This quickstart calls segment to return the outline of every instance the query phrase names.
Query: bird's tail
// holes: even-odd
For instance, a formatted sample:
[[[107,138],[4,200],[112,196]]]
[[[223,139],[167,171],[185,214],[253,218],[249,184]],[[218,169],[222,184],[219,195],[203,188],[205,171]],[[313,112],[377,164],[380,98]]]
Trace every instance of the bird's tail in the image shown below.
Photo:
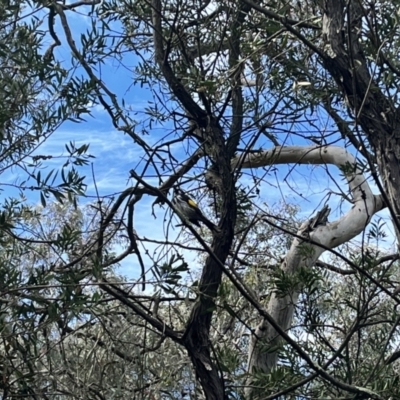
[[[215,232],[219,232],[219,228],[212,222],[209,220],[203,215],[201,221],[202,222],[212,231]]]

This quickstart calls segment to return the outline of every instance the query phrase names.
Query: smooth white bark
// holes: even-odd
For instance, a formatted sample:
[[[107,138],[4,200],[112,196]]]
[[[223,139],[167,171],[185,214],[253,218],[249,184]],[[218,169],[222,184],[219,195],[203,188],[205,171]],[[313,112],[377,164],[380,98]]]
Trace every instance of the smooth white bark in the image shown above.
[[[333,222],[318,226],[310,230],[310,221],[305,222],[296,234],[308,238],[313,242],[319,243],[329,248],[333,248],[350,240],[363,231],[373,215],[384,207],[381,196],[374,196],[354,156],[341,147],[332,146],[316,147],[289,146],[287,147],[279,147],[242,156],[233,161],[233,167],[242,169],[263,167],[269,165],[288,164],[292,163],[303,164],[331,164],[337,166],[345,175],[352,196],[353,206],[344,216]],[[277,355],[275,351],[269,352],[259,346],[260,342],[272,346],[279,345],[279,338],[274,328],[264,320],[259,323],[251,339],[248,360],[248,373],[252,372],[254,368],[267,372],[277,364]],[[309,267],[313,265],[325,249],[315,244],[308,243],[307,245],[310,251],[299,251],[299,246],[305,242],[301,239],[295,238],[280,268],[288,275],[295,273],[299,268]],[[294,311],[301,288],[297,288],[291,294],[281,298],[273,292],[267,308],[268,312],[284,330],[289,330],[291,325]]]

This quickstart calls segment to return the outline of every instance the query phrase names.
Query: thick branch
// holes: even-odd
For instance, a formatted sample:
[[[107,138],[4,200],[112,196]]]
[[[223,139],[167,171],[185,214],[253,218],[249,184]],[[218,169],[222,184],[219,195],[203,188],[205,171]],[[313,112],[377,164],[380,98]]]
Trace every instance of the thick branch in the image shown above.
[[[348,39],[347,48],[345,52],[342,35],[343,31],[345,16],[341,7],[345,3],[334,0],[325,0],[323,30],[324,38],[326,43],[325,50],[328,57],[323,58],[325,68],[330,72],[354,113],[357,125],[359,123],[376,153],[376,158],[385,187],[385,192],[381,189],[382,195],[387,197],[388,206],[396,226],[398,242],[400,240],[400,208],[398,199],[400,198],[400,187],[398,183],[400,179],[400,172],[398,166],[400,159],[400,116],[391,99],[383,94],[381,89],[373,79],[369,71],[366,59],[363,55],[360,40],[362,10],[357,2],[350,2],[347,11],[347,33]],[[377,185],[381,188],[380,180],[375,178]]]
[[[233,113],[230,134],[227,144],[228,151],[228,155],[231,159],[235,153],[239,144],[243,126],[243,103],[244,105],[241,83],[242,72],[244,65],[240,62],[241,50],[241,44],[242,28],[244,20],[251,8],[248,4],[241,2],[234,21],[231,30],[231,35],[229,39],[229,68],[234,71],[232,78],[232,109]]]
[[[326,248],[334,248],[358,235],[365,227],[375,213],[384,207],[381,197],[373,195],[365,178],[357,165],[357,161],[350,153],[339,147],[330,146],[324,147],[306,147],[295,146],[291,147],[280,147],[239,157],[234,161],[233,165],[243,168],[252,168],[275,164],[286,164],[290,163],[307,164],[334,164],[345,174],[352,196],[354,205],[348,213],[338,220],[328,224],[324,219],[319,218],[308,221],[302,225],[281,267],[287,275],[293,275],[301,268],[311,267]],[[254,368],[267,372],[277,364],[277,352],[267,352],[260,350],[260,343],[268,343],[272,346],[280,345],[280,337],[277,331],[265,318],[259,325],[252,336],[249,351],[248,369],[250,373]],[[285,332],[290,328],[294,311],[301,287],[293,289],[291,293],[284,296],[273,293],[268,306],[268,312]],[[310,251],[304,251],[305,244]],[[318,246],[319,242],[323,247]]]
[[[155,58],[169,86],[176,97],[178,98],[182,105],[196,121],[200,126],[205,127],[207,123],[207,113],[197,104],[186,90],[184,86],[175,75],[168,61],[168,54],[165,54],[163,42],[161,14],[162,13],[161,0],[153,0],[152,3],[153,9],[152,13],[154,46],[155,52]]]
[[[308,28],[316,30],[322,29],[317,25],[302,21],[294,20],[286,17],[267,9],[267,8],[261,6],[250,0],[243,0],[246,4],[250,5],[254,9],[260,12],[269,18],[287,25],[299,27],[304,28]]]

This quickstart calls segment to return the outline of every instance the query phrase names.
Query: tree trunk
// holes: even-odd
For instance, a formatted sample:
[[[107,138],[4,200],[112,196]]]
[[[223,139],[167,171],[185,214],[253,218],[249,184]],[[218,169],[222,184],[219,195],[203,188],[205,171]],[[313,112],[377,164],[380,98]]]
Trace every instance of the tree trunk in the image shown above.
[[[360,46],[361,20],[363,13],[357,1],[351,1],[348,13],[349,25],[345,25],[346,9],[340,1],[334,0],[326,0],[325,5],[323,23],[323,34],[325,42],[325,54],[322,55],[325,68],[330,72],[347,101],[355,117],[355,123],[360,125],[376,155],[376,160],[369,160],[371,168],[373,163],[377,163],[384,187],[383,195],[391,214],[396,232],[398,243],[400,243],[400,116],[397,108],[390,98],[384,95],[370,73]],[[342,33],[347,32],[347,39]]]

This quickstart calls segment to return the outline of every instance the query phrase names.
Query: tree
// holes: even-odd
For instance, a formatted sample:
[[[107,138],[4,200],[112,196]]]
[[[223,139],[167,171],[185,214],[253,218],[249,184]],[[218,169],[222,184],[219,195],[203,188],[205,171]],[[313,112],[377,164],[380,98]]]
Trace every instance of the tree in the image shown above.
[[[3,129],[6,142],[1,153],[6,167],[19,166],[36,185],[30,186],[23,181],[15,185],[22,191],[31,188],[38,191],[44,208],[53,194],[60,203],[83,201],[85,184],[77,170],[89,162],[88,146],[67,145],[69,156],[58,179],[55,170],[42,177],[45,160],[56,155],[32,155],[32,151],[65,121],[82,122],[93,106],[102,105],[115,129],[131,138],[141,160],[129,173],[132,182],[114,198],[98,191],[96,201],[76,212],[69,208],[32,209],[23,200],[7,199],[2,219],[2,334],[5,357],[3,365],[3,398],[21,396],[44,397],[127,398],[133,393],[141,398],[264,398],[399,398],[396,329],[400,321],[393,306],[400,301],[393,292],[398,273],[398,251],[384,247],[385,225],[372,217],[387,206],[399,241],[399,145],[397,135],[397,3],[350,1],[253,2],[249,0],[212,2],[186,0],[129,2],[110,0],[67,4],[34,2],[27,10],[20,1],[5,9],[2,20],[9,38],[3,54]],[[299,221],[291,207],[264,206],[257,195],[267,187],[277,165],[292,164],[291,171],[303,171],[301,164],[322,165],[339,189],[342,201],[352,204],[336,221],[329,222],[328,198],[316,213]],[[162,207],[176,212],[169,194],[176,185],[211,201],[204,209],[217,216],[220,230],[213,234],[197,230],[183,219],[188,241],[165,238],[159,258],[146,257],[141,247],[156,240],[137,230],[136,211],[148,195],[154,198],[153,208]],[[102,66],[117,62],[125,66],[135,54],[133,85],[145,87],[154,97],[135,121],[129,101],[111,90],[113,80],[102,73]],[[118,278],[115,267],[133,253],[142,269],[141,279],[152,295],[132,291],[136,283]],[[201,270],[198,279],[190,279],[194,267],[188,261],[187,249],[200,254]],[[90,25],[82,33],[72,24],[75,11],[87,16]],[[70,63],[55,51],[66,45],[72,57]],[[45,34],[37,29],[42,20],[48,23]],[[39,46],[51,37],[52,44],[43,51]],[[361,245],[349,242],[361,233]],[[377,185],[380,194],[374,196],[370,183]],[[335,176],[329,164],[340,170]],[[331,261],[319,256],[330,253]],[[278,175],[279,186],[286,181]]]

